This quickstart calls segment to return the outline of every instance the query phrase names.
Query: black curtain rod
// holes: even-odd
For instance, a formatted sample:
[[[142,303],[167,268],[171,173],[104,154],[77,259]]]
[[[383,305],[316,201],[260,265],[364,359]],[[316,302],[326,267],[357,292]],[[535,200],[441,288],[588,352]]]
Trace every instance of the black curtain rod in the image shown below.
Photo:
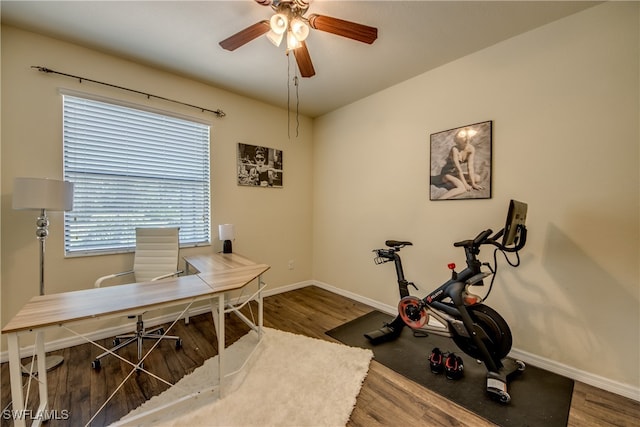
[[[221,109],[213,110],[186,103],[147,93],[128,88],[107,83],[82,77],[60,72],[41,66],[30,66],[41,72],[48,73],[52,73],[77,79],[82,83],[82,81],[86,81],[135,93],[146,96],[148,98],[154,98],[175,103],[197,109],[203,112],[209,112],[215,114],[219,119],[227,115]]]

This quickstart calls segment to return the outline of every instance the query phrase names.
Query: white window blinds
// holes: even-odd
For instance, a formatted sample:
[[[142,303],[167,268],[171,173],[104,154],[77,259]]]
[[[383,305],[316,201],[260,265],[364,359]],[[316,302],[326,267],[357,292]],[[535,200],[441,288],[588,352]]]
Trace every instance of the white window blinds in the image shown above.
[[[184,246],[210,243],[210,181],[209,126],[179,118],[63,94],[64,178],[74,183],[74,210],[65,214],[65,252],[69,255],[120,251],[135,247],[135,227],[180,226],[180,242]]]

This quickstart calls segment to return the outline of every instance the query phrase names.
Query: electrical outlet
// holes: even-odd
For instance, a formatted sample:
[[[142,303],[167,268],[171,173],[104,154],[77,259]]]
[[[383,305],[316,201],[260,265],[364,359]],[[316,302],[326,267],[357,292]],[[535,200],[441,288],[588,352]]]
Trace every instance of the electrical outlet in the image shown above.
[[[293,270],[295,265],[295,264],[294,260],[289,260],[288,264],[288,268],[289,270]]]

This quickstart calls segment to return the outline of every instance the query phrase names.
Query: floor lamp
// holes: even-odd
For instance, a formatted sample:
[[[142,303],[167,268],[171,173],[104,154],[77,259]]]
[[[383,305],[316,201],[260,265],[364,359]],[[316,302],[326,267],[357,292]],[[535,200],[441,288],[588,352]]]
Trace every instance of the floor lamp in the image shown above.
[[[40,254],[39,275],[40,279],[39,290],[40,295],[45,295],[44,280],[44,269],[45,241],[48,235],[49,220],[46,215],[47,211],[68,211],[73,209],[73,183],[64,181],[42,178],[14,178],[13,209],[18,210],[40,210],[40,214],[36,220],[36,236],[39,241]],[[63,358],[59,356],[46,357],[46,364],[47,370],[53,369],[63,362]],[[26,372],[31,372],[31,369],[23,367]]]

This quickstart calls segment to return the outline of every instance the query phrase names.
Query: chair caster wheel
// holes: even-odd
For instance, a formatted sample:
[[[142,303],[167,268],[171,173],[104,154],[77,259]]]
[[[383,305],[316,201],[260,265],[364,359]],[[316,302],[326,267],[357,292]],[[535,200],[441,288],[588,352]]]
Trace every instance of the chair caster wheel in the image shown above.
[[[526,368],[526,363],[520,360],[516,360],[515,362],[517,366],[517,370],[521,372],[525,370]]]
[[[99,359],[97,359],[91,362],[91,367],[95,370],[99,370],[101,368],[101,364]]]
[[[179,340],[176,340],[175,348],[178,349],[182,348],[182,339],[177,339]]]
[[[119,345],[120,344],[120,340],[119,338],[115,338],[113,341],[113,345],[114,347]]]
[[[157,334],[160,335],[164,335],[165,331],[163,328],[161,328],[157,330]]]

